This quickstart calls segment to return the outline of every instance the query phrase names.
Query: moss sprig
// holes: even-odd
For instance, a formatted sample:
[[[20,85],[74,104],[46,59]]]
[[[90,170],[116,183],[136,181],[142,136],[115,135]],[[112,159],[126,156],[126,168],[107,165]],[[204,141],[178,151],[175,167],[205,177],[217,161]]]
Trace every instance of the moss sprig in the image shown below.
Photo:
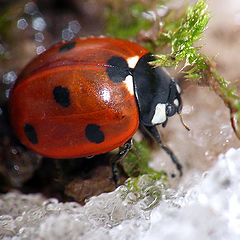
[[[206,11],[207,7],[206,1],[198,1],[196,5],[188,8],[179,25],[176,25],[176,28],[168,31],[163,32],[164,38],[160,38],[171,46],[171,53],[166,55],[162,54],[156,54],[157,60],[153,64],[157,66],[177,66],[183,61],[185,61],[183,69],[186,69],[186,67],[192,66],[193,68],[185,73],[187,78],[194,78],[201,77],[199,73],[203,70],[207,68],[205,60],[205,56],[200,53],[199,52],[200,47],[193,46],[193,44],[200,40],[209,20],[210,16],[209,12]]]
[[[207,26],[210,16],[209,12],[207,10],[207,5],[206,0],[199,0],[196,5],[188,8],[185,15],[182,18],[179,25],[175,24],[175,28],[168,30],[165,27],[165,31],[161,34],[165,37],[159,37],[162,42],[171,46],[171,54],[156,54],[157,60],[151,63],[155,66],[173,66],[177,67],[180,63],[184,63],[180,71],[184,73],[186,79],[195,81],[200,84],[205,84],[215,91],[216,94],[221,97],[225,104],[229,109],[232,126],[236,135],[240,140],[240,101],[239,94],[236,87],[230,87],[230,83],[224,79],[224,77],[220,75],[216,68],[215,60],[199,52],[201,46],[194,46],[195,43],[201,39],[203,33]]]

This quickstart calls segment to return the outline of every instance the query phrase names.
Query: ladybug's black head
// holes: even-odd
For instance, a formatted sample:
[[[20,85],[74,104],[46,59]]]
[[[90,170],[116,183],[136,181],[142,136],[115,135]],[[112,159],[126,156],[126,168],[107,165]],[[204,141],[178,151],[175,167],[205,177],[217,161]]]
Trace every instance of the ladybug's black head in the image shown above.
[[[156,60],[151,54],[147,54],[140,59],[137,64],[133,72],[133,77],[135,94],[139,110],[140,121],[143,125],[148,126],[154,126],[160,124],[166,125],[168,118],[172,116],[176,113],[180,113],[182,108],[181,91],[179,86],[166,72],[163,68],[159,67],[156,68],[149,64],[149,62]]]

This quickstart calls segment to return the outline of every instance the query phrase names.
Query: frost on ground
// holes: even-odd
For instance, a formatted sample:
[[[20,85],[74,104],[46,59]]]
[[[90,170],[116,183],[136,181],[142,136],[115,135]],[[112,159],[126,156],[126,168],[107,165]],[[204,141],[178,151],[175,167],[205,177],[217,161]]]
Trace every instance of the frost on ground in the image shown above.
[[[101,195],[90,199],[87,204],[83,207],[75,203],[61,203],[54,199],[45,199],[40,195],[24,195],[20,193],[14,192],[6,194],[0,196],[0,239],[42,239],[54,240],[65,239],[151,239],[174,239],[179,240],[183,239],[220,240],[224,239],[233,240],[240,240],[240,193],[239,189],[240,183],[240,148],[237,150],[231,149],[224,155],[220,155],[217,164],[209,171],[201,176],[197,175],[187,178],[186,183],[192,182],[192,186],[186,189],[183,184],[176,190],[169,189],[165,190],[158,185],[154,186],[157,191],[162,191],[162,198],[154,209],[149,210],[149,205],[153,203],[148,199],[148,188],[145,189],[145,197],[141,200],[137,201],[136,195],[130,192],[123,186],[111,193]]]

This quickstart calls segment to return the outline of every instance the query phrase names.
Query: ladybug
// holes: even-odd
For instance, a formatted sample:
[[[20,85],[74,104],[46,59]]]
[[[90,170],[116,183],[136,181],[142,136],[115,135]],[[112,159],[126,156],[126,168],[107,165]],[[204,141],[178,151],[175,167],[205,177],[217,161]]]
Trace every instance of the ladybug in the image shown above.
[[[156,126],[162,124],[165,128],[168,118],[176,113],[180,113],[182,108],[181,90],[178,84],[160,67],[154,67],[149,63],[155,60],[154,56],[141,46],[126,40],[114,39],[103,37],[87,37],[89,38],[76,39],[55,45],[37,57],[28,64],[18,77],[10,94],[9,105],[9,111],[11,122],[17,136],[23,144],[41,155],[53,158],[80,158],[105,153],[124,145],[124,149],[117,154],[113,163],[125,156],[132,144],[131,139],[141,124],[147,131],[171,157],[181,175],[182,167],[173,153],[167,146],[163,145]]]

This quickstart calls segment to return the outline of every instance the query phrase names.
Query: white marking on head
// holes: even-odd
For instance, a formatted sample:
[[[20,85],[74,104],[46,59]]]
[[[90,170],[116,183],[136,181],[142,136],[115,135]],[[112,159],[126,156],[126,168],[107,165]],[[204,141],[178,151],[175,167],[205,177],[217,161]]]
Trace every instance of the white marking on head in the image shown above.
[[[130,94],[130,95],[134,95],[133,79],[134,78],[130,75],[128,75],[123,82],[126,86]]]
[[[152,119],[152,123],[153,125],[158,124],[165,122],[167,117],[166,116],[166,104],[160,104],[160,103],[156,105],[155,111],[154,115]]]
[[[127,59],[127,61],[129,68],[135,68],[136,65],[139,59],[139,56],[133,56],[135,57],[131,57]]]
[[[176,83],[176,88],[178,93],[181,94],[182,91],[179,85]]]
[[[180,106],[179,105],[179,103],[178,99],[175,99],[174,102],[173,102],[176,107]]]

